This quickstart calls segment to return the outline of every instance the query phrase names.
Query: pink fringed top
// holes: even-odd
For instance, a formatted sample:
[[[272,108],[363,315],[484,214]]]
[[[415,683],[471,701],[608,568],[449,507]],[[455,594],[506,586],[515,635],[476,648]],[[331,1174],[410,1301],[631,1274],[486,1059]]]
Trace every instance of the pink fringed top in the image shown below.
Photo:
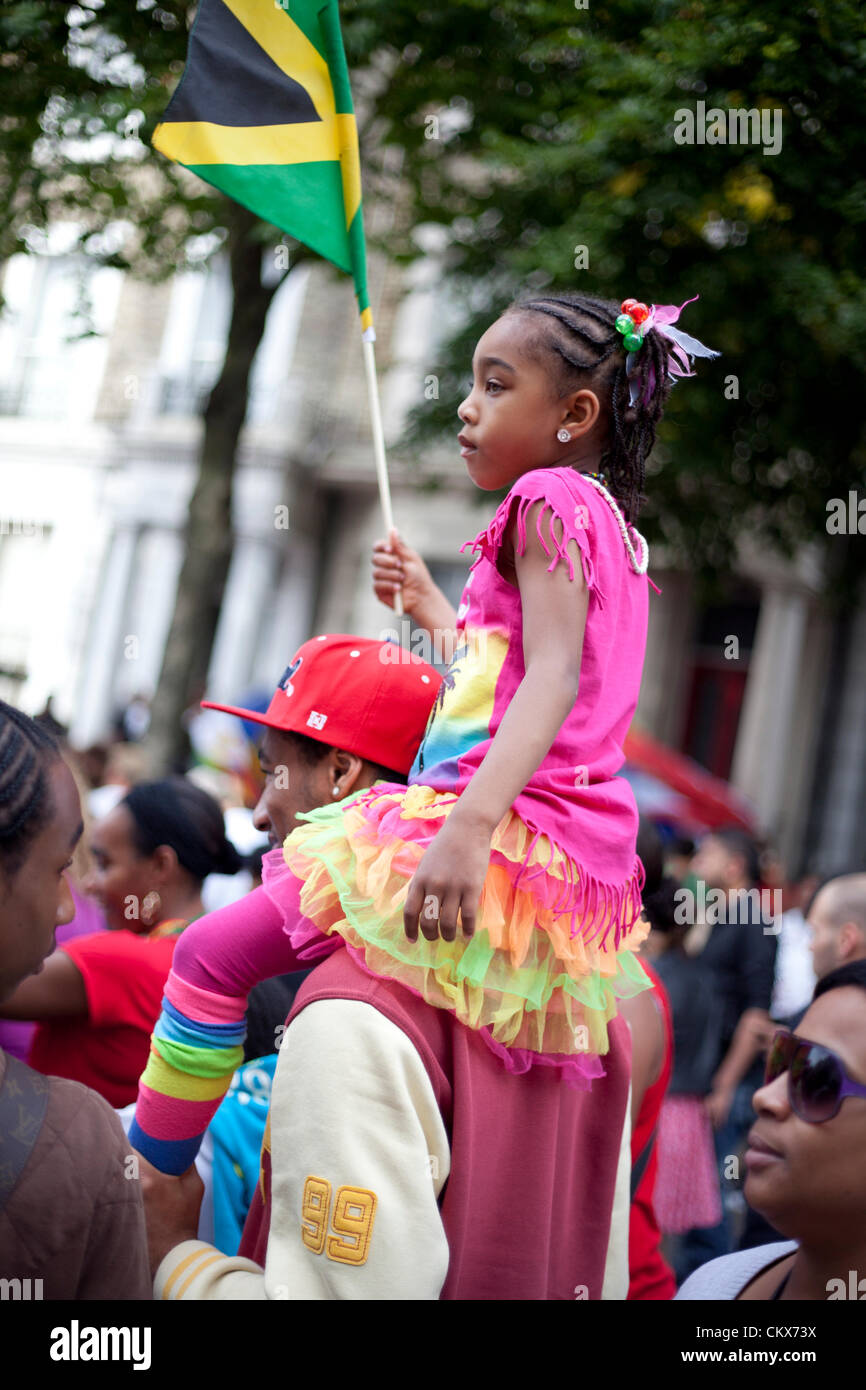
[[[633,899],[643,877],[635,853],[638,813],[630,783],[616,775],[624,760],[622,745],[637,705],[646,641],[648,611],[647,576],[633,569],[613,506],[590,481],[569,467],[534,469],[515,482],[487,528],[463,546],[479,552],[470,571],[457,614],[458,642],[408,781],[460,794],[477,770],[525,673],[520,590],[503,577],[496,564],[514,509],[517,513],[519,554],[526,552],[526,512],[539,499],[545,504],[537,525],[538,540],[551,558],[549,569],[565,562],[573,579],[574,565],[566,542],[576,542],[590,595],[577,700],[543,761],[512,807],[537,837],[544,834],[577,864],[590,907],[605,900],[616,910],[621,891]]]

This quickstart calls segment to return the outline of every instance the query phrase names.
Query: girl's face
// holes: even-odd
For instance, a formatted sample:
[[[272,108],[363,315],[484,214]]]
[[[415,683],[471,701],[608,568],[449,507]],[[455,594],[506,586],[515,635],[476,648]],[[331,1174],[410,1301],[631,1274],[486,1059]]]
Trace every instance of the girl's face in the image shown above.
[[[473,360],[473,383],[471,392],[459,406],[458,415],[465,427],[459,437],[461,452],[473,483],[487,491],[511,486],[524,473],[535,468],[597,462],[600,456],[596,437],[599,412],[598,398],[585,388],[557,400],[550,377],[542,365],[526,356],[522,349],[528,330],[526,315],[514,313],[498,319],[479,340]],[[570,442],[559,441],[557,431],[563,428],[569,429]]]

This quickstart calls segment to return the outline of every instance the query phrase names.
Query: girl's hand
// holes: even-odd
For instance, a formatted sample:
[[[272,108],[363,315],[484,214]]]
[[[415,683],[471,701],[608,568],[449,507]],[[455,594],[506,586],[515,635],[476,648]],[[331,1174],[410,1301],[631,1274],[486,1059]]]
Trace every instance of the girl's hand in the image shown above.
[[[373,546],[372,565],[373,585],[377,598],[387,606],[393,608],[395,591],[401,590],[404,610],[411,615],[431,599],[436,587],[427,567],[420,555],[405,544],[395,529],[391,529],[388,540],[378,539]]]
[[[474,934],[478,904],[489,864],[492,831],[479,823],[459,821],[453,811],[422,857],[411,883],[404,910],[404,930],[409,941],[417,941],[419,922],[425,939],[433,941],[441,934],[442,939],[450,942],[456,940],[458,911],[464,935],[467,939]]]

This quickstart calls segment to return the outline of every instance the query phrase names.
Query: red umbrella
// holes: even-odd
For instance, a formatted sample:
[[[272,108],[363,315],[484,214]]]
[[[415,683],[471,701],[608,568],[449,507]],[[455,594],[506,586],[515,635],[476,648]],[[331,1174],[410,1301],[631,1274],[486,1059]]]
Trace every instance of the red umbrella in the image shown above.
[[[645,732],[633,727],[626,737],[624,751],[627,762],[626,776],[630,767],[663,783],[684,800],[683,813],[698,828],[710,830],[733,826],[754,834],[757,828],[757,815],[750,802],[723,780],[711,774],[693,759],[664,745]]]

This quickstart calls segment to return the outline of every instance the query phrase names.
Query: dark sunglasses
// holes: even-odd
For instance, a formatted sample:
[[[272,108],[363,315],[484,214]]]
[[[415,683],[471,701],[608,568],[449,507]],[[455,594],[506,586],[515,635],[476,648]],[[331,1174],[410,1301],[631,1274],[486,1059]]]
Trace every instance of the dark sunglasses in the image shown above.
[[[836,1116],[845,1097],[849,1096],[866,1097],[866,1085],[854,1081],[849,1077],[841,1060],[829,1049],[786,1031],[778,1031],[774,1036],[767,1058],[765,1073],[765,1084],[769,1084],[787,1071],[789,1100],[792,1109],[797,1116],[807,1123],[822,1123]]]

